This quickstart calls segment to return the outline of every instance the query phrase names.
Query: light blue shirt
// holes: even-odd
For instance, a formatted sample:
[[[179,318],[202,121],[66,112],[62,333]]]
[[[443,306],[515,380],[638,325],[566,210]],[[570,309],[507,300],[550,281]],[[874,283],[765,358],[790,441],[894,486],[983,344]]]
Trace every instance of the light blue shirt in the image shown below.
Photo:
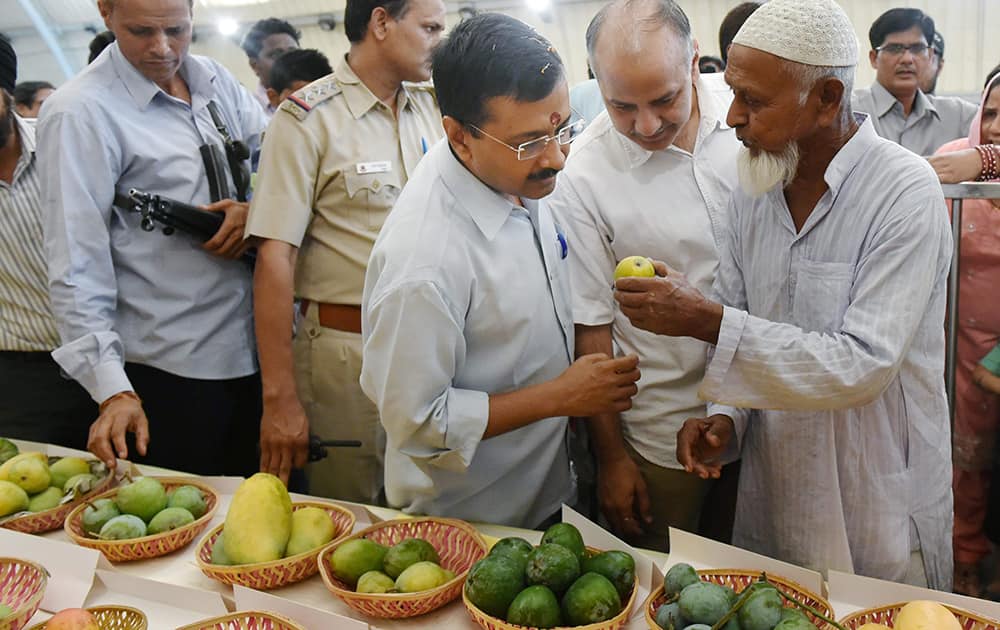
[[[909,116],[904,115],[903,104],[876,80],[869,89],[856,89],[852,96],[852,107],[854,111],[868,114],[877,134],[923,156],[932,155],[943,145],[950,141],[968,136],[971,124],[978,111],[978,105],[958,97],[928,95],[918,90]]]
[[[570,90],[570,95],[571,107],[585,119],[588,124],[592,122],[597,118],[599,114],[605,111],[605,104],[598,83],[596,79],[588,79],[588,80],[575,85]]]
[[[523,209],[484,185],[456,159],[444,139],[425,156],[401,193],[375,244],[366,274],[362,306],[364,348],[361,387],[377,406],[386,432],[385,488],[389,504],[413,512],[533,528],[576,494],[567,451],[565,417],[545,419],[499,436],[482,440],[489,417],[489,396],[549,381],[563,373],[573,360],[574,336],[565,240],[544,204],[525,200]]]
[[[912,549],[921,549],[929,586],[950,591],[952,576],[952,511],[950,425],[943,378],[946,283],[953,246],[939,180],[926,161],[877,135],[870,119],[860,115],[861,127],[827,166],[825,178],[828,188],[800,231],[796,229],[780,186],[755,199],[734,191],[731,228],[722,249],[715,287],[725,308],[718,342],[700,393],[709,400],[756,411],[734,411],[710,403],[708,413],[730,413],[741,435],[742,459],[733,544],[772,557],[819,570],[834,569],[892,581],[905,579]]]
[[[190,54],[179,69],[191,92],[191,105],[171,97],[139,73],[123,56],[116,43],[45,102],[38,126],[38,149],[51,300],[62,343],[52,354],[56,361],[98,401],[130,387],[122,361],[136,362],[192,379],[230,379],[256,372],[251,295],[252,273],[244,263],[211,256],[189,235],[141,231],[139,214],[112,207],[114,192],[135,188],[197,205],[210,203],[210,192],[198,146],[212,142],[222,148],[222,141],[206,105],[215,100],[231,136],[255,148],[267,121],[258,103],[219,63]]]

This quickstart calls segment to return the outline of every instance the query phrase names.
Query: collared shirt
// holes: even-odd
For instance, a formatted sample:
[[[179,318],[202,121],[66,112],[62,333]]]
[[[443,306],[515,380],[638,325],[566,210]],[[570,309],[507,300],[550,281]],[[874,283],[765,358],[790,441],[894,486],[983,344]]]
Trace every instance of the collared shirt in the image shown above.
[[[705,370],[707,344],[692,338],[670,338],[638,330],[616,307],[611,289],[616,262],[630,255],[642,255],[663,261],[683,274],[702,292],[710,294],[718,262],[717,249],[723,238],[731,189],[737,180],[736,159],[740,144],[724,120],[733,94],[720,75],[702,75],[697,84],[700,120],[693,154],[673,146],[661,151],[649,152],[615,130],[607,113],[602,113],[574,143],[565,169],[559,176],[556,191],[548,201],[554,213],[565,223],[569,233],[575,323],[591,326],[613,324],[612,337],[619,351],[638,354],[642,372],[632,409],[621,413],[623,436],[644,458],[662,467],[679,468],[676,458],[676,435],[686,418],[704,416],[705,405],[696,394]]]
[[[21,145],[21,154],[14,171],[11,183],[0,181],[0,351],[50,351],[60,344],[49,301],[47,275],[41,223],[40,194],[35,149],[35,133],[33,121],[14,115]]]
[[[949,416],[943,381],[946,284],[952,245],[943,196],[936,175],[924,160],[877,136],[871,123],[859,114],[860,128],[829,164],[824,177],[829,187],[800,231],[796,231],[782,191],[777,187],[756,200],[734,191],[731,229],[721,255],[716,288],[725,308],[718,342],[701,390],[706,399],[758,411],[734,414],[742,439],[742,463],[733,543],[763,554],[819,570],[828,568],[896,581],[904,579],[912,548],[921,549],[930,587],[949,589],[952,577],[952,508]]]
[[[400,191],[428,148],[444,135],[440,115],[430,84],[404,84],[398,93],[398,117],[363,84],[343,57],[334,73],[307,86],[283,102],[268,129],[261,160],[261,165],[246,234],[284,241],[299,248],[295,278],[295,296],[313,301],[356,305],[361,303],[365,270],[373,244]]]
[[[405,188],[376,243],[367,272],[364,296],[362,389],[377,405],[387,436],[385,487],[389,504],[412,512],[494,522],[512,526],[534,527],[574,496],[576,487],[566,450],[567,417],[549,418],[483,441],[489,415],[489,395],[517,390],[554,379],[565,371],[573,358],[573,327],[564,239],[544,204],[525,200],[523,209],[485,186],[456,159],[445,139],[433,147]]]
[[[895,142],[921,156],[930,156],[945,143],[968,136],[970,125],[977,112],[978,105],[957,97],[928,95],[918,90],[909,116],[904,115],[903,105],[876,80],[869,89],[856,89],[852,96],[852,107],[854,111],[868,114],[878,135]]]
[[[137,362],[188,378],[225,380],[256,372],[251,297],[251,272],[244,263],[210,255],[189,235],[142,231],[138,214],[112,206],[114,192],[134,188],[196,205],[210,203],[209,187],[199,147],[210,142],[222,149],[222,141],[206,104],[215,100],[231,137],[244,140],[253,150],[266,123],[264,115],[250,94],[217,62],[189,54],[179,71],[191,91],[191,104],[167,95],[154,83],[141,75],[112,43],[107,52],[53,94],[44,105],[38,128],[38,151],[43,195],[44,229],[53,309],[63,343],[53,354],[56,361],[98,401],[131,387],[123,370],[123,361]]]

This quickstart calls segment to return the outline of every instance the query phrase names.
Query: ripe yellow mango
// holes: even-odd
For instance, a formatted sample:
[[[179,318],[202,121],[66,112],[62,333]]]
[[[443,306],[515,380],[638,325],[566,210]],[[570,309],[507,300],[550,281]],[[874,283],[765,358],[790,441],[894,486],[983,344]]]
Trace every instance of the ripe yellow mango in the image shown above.
[[[48,457],[44,453],[38,452],[27,452],[19,454],[4,462],[0,467],[0,480],[7,481],[11,481],[8,478],[8,471],[18,462],[27,459],[35,459],[48,465]]]
[[[292,522],[291,533],[285,555],[290,556],[309,551],[324,545],[332,540],[335,532],[334,524],[326,511],[317,507],[310,506],[297,509],[292,515]]]
[[[907,603],[897,615],[893,626],[894,630],[961,630],[961,626],[954,614],[942,605],[936,602],[919,600]]]
[[[245,564],[277,560],[283,557],[291,535],[292,521],[291,500],[285,487],[277,477],[266,473],[257,473],[242,483],[234,495],[225,519],[223,548],[227,557],[235,564]]]

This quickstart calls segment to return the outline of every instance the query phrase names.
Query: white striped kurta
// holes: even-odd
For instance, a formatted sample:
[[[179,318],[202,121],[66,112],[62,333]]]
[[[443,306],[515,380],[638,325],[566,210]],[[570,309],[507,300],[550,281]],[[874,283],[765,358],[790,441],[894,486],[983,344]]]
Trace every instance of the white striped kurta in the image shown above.
[[[700,393],[711,401],[757,411],[735,413],[743,457],[734,538],[738,546],[814,569],[833,569],[896,581],[904,579],[912,549],[921,548],[929,585],[950,590],[952,575],[952,509],[949,418],[943,380],[946,280],[952,247],[942,191],[930,166],[914,154],[877,136],[870,121],[860,115],[861,128],[832,160],[824,176],[829,187],[800,231],[796,232],[782,190],[776,189],[757,199],[734,192],[728,242],[723,248],[715,288],[726,309],[718,343]],[[722,411],[718,405],[709,405],[709,414]]]
[[[50,351],[59,345],[59,338],[51,310],[41,222],[39,182],[35,157],[35,135],[33,123],[14,115],[23,150],[11,182],[0,181],[0,351]]]

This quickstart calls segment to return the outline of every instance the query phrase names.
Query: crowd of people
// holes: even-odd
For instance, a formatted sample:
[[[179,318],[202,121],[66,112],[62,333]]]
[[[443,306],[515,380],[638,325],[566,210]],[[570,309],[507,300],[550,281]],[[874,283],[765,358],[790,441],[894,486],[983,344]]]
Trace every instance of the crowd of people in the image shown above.
[[[775,0],[737,5],[720,28],[720,59],[701,56],[687,16],[673,0],[612,0],[595,14],[584,36],[592,79],[570,91],[563,59],[547,39],[523,22],[499,13],[479,13],[446,30],[442,0],[347,0],[344,23],[350,51],[338,60],[301,46],[301,33],[275,17],[255,23],[241,43],[259,84],[248,91],[217,61],[191,53],[192,0],[98,0],[108,32],[94,39],[89,66],[57,89],[44,81],[18,84],[15,48],[0,40],[0,329],[0,435],[88,449],[111,466],[120,458],[207,475],[270,472],[301,492],[423,513],[537,529],[555,521],[564,502],[588,508],[606,527],[642,547],[667,550],[670,526],[701,533],[789,562],[978,595],[1000,596],[1000,574],[981,581],[981,566],[1000,537],[1000,483],[992,484],[1000,406],[1000,323],[991,298],[1000,275],[1000,219],[993,201],[967,202],[963,221],[954,432],[944,388],[946,287],[953,245],[941,183],[1000,179],[1000,78],[988,76],[980,105],[933,93],[944,62],[944,40],[921,9],[889,9],[870,26],[868,58],[877,76],[871,87],[854,86],[860,48],[849,18],[834,0]],[[137,194],[200,208],[219,225],[207,241],[158,224],[133,201]],[[614,278],[616,262],[636,253],[654,260],[655,278]],[[316,453],[315,438],[360,444]]]

